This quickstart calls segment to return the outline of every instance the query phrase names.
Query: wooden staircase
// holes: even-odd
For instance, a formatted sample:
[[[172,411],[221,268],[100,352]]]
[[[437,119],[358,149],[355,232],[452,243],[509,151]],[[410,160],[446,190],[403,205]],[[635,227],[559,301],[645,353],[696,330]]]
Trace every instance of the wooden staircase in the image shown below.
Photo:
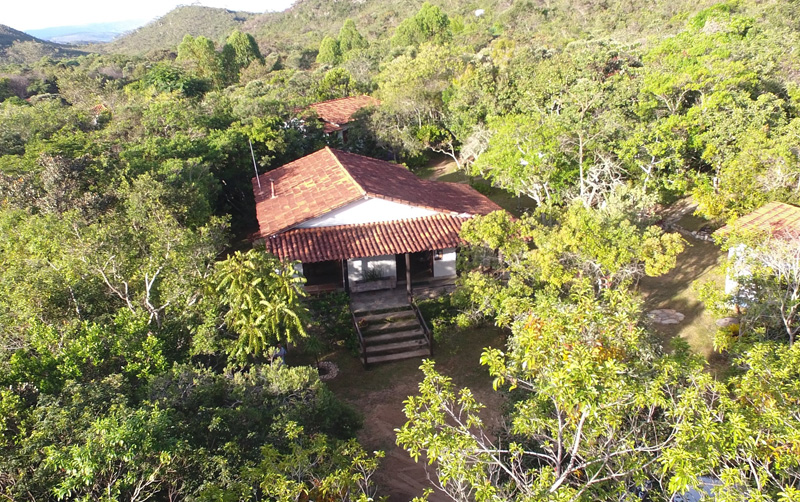
[[[361,346],[361,356],[362,362],[366,368],[371,364],[433,355],[431,334],[418,308],[412,301],[407,305],[394,308],[388,308],[377,310],[362,310],[352,312],[353,320]]]

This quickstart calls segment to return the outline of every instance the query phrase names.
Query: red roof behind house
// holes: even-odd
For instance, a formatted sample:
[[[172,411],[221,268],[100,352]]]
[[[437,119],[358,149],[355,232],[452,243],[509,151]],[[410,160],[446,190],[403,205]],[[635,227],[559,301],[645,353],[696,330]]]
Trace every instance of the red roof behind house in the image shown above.
[[[341,129],[341,126],[348,123],[352,120],[352,116],[359,110],[368,106],[378,106],[381,102],[370,96],[362,95],[342,98],[313,104],[308,108],[314,109],[317,114],[325,123],[324,132],[329,133]]]
[[[306,263],[333,260],[343,260],[355,257],[368,257],[416,252],[426,250],[452,248],[460,245],[459,233],[462,223],[469,218],[441,214],[433,216],[379,223],[295,229],[266,238],[266,247],[268,251],[282,259],[299,260]]]
[[[800,207],[778,202],[771,202],[740,218],[733,223],[725,226],[716,232],[724,236],[734,230],[747,232],[751,231],[762,232],[778,237],[782,235],[800,235]]]
[[[486,214],[501,208],[493,202],[467,185],[422,180],[402,166],[393,163],[332,149],[328,147],[253,179],[257,216],[262,237],[272,235],[366,197],[380,198],[445,213],[452,213],[469,215]]]

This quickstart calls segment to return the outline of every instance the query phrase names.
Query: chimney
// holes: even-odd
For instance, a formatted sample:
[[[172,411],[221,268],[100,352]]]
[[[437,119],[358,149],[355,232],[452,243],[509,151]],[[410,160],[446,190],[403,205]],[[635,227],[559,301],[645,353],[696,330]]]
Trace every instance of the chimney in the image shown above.
[[[270,179],[271,189],[271,197],[272,199],[276,198],[274,183],[274,181],[271,177]]]

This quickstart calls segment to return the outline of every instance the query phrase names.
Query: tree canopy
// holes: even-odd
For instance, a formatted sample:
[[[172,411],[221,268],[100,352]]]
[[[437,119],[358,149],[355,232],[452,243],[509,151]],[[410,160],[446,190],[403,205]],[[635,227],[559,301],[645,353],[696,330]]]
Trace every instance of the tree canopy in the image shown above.
[[[0,25],[0,371],[0,495],[9,500],[380,500],[373,476],[382,454],[366,452],[355,438],[362,419],[319,380],[314,368],[271,360],[277,345],[300,342],[309,333],[323,340],[352,319],[318,298],[306,298],[294,266],[267,254],[258,240],[251,178],[330,145],[367,156],[393,159],[426,176],[443,154],[455,164],[444,179],[469,183],[514,210],[473,218],[462,226],[458,285],[450,300],[454,326],[499,325],[507,339],[483,352],[482,367],[495,382],[506,427],[488,430],[478,400],[430,360],[422,366],[420,393],[409,398],[397,439],[413,456],[431,462],[434,481],[457,500],[668,500],[713,478],[716,500],[798,500],[798,333],[800,329],[797,235],[729,235],[724,249],[748,249],[729,264],[742,286],[733,298],[714,285],[702,286],[705,304],[739,320],[713,335],[726,371],[712,370],[680,340],[667,344],[649,325],[637,287],[642,278],[669,274],[693,239],[671,232],[670,208],[676,200],[696,205],[697,226],[712,230],[772,201],[800,203],[800,67],[797,4],[778,0],[549,2],[330,2],[302,0],[287,12],[258,15],[189,6],[108,45],[71,48],[34,40]],[[358,94],[373,95],[381,104],[356,112],[345,142],[325,131],[308,105]]]

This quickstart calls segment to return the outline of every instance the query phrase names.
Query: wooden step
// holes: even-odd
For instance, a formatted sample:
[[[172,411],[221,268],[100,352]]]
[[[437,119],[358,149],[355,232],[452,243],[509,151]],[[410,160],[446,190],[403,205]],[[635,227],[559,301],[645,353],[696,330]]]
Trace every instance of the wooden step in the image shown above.
[[[370,323],[385,321],[391,322],[399,319],[408,318],[415,318],[416,316],[413,309],[409,308],[401,311],[395,311],[376,314],[368,314],[356,317],[359,322],[363,321]]]
[[[361,327],[361,331],[364,336],[367,336],[371,334],[379,334],[402,331],[419,327],[419,323],[415,316],[414,318],[407,318],[391,322],[388,322]]]
[[[369,364],[385,362],[420,357],[425,357],[431,355],[427,347],[423,349],[413,351],[390,354],[375,356],[368,356],[367,360]]]
[[[412,330],[368,336],[364,335],[364,341],[366,345],[373,345],[405,340],[405,339],[424,338],[424,332],[420,329],[415,329]]]
[[[366,346],[366,355],[392,352],[414,350],[423,346],[427,346],[427,341],[424,337],[415,339],[392,343],[385,343],[385,344]]]
[[[410,309],[408,304],[403,305],[399,305],[395,307],[389,307],[377,309],[362,308],[358,309],[359,308],[353,309],[353,313],[357,316],[363,315],[376,314],[386,313],[397,312]]]

